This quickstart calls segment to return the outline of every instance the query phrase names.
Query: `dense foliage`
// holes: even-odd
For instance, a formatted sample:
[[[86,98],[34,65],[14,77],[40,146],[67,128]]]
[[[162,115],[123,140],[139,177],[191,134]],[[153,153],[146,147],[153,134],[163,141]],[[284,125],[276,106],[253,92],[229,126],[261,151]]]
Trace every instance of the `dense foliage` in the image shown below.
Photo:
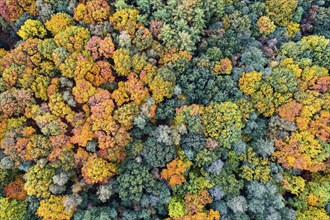
[[[155,220],[160,219],[179,220],[330,220],[330,31],[330,4],[328,0],[167,0],[0,0],[0,220],[93,220]]]

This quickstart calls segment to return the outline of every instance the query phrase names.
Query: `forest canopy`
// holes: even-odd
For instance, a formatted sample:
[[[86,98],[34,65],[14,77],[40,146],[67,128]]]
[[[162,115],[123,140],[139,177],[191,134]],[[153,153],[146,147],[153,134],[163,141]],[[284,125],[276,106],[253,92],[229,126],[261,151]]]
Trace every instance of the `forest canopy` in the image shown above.
[[[330,220],[330,4],[327,0],[78,0],[0,0],[0,220],[244,220]]]

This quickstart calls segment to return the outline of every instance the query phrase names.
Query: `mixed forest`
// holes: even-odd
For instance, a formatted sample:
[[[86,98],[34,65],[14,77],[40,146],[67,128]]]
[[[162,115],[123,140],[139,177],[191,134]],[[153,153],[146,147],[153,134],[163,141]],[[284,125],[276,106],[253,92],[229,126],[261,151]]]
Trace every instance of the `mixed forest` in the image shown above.
[[[0,0],[0,220],[248,220],[330,220],[330,0]]]

